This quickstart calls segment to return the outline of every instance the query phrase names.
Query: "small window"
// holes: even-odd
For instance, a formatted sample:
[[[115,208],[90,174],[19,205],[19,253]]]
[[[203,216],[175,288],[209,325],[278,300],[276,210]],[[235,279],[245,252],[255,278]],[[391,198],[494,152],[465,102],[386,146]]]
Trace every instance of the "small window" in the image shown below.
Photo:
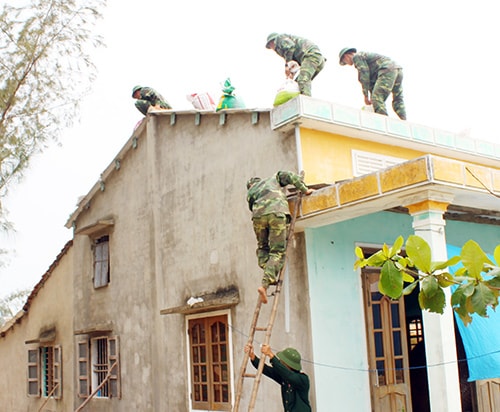
[[[52,397],[57,399],[61,398],[62,391],[61,382],[62,369],[61,356],[61,346],[43,346],[36,349],[28,350],[28,396],[35,396]]]
[[[110,272],[109,249],[109,236],[105,235],[95,239],[93,247],[94,251],[94,287],[97,288],[103,287],[108,285],[110,281]]]
[[[102,398],[120,397],[119,372],[118,357],[119,359],[118,337],[111,337],[102,336],[93,338],[87,341],[82,341],[78,343],[78,393],[80,398],[85,398],[96,391],[95,397]]]
[[[188,325],[190,355],[191,385],[191,396],[193,408],[209,411],[231,410],[230,365],[228,335],[228,322],[227,315],[190,319]]]

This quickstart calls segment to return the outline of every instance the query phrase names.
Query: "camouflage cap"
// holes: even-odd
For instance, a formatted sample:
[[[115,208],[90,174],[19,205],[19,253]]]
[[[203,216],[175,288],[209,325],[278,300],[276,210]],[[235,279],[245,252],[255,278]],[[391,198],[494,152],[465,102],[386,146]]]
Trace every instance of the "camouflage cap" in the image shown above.
[[[357,49],[355,48],[344,48],[340,51],[339,56],[339,64],[342,65],[346,65],[342,61],[343,58],[346,53],[354,52],[355,54],[357,51]]]
[[[257,182],[261,180],[261,178],[257,177],[253,177],[248,180],[246,186],[248,191],[248,188],[249,190],[251,186]]]
[[[279,34],[274,32],[270,34],[269,34],[267,38],[266,44],[266,48],[270,48],[269,46],[271,42],[275,41]]]
[[[135,86],[133,89],[132,93],[132,97],[134,97],[135,92],[142,89],[142,86]]]

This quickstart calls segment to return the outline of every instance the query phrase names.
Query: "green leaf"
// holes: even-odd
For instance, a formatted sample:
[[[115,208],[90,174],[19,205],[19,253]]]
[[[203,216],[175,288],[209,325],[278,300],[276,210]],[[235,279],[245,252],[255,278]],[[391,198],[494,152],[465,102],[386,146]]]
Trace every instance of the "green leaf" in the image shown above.
[[[402,273],[403,281],[407,283],[411,283],[415,281],[415,278],[409,274],[403,271],[400,273]]]
[[[364,255],[363,250],[361,247],[357,246],[356,245],[355,251],[355,255],[360,259],[364,259]]]
[[[478,314],[483,317],[487,317],[487,306],[492,305],[496,306],[497,302],[497,298],[493,292],[488,286],[483,283],[479,283],[475,288],[476,289],[471,297],[471,301],[473,312]]]
[[[387,258],[389,258],[390,257],[389,252],[389,247],[384,243],[383,247],[382,248],[383,255]]]
[[[469,275],[477,279],[482,279],[481,274],[483,270],[485,263],[493,264],[489,259],[484,252],[476,242],[472,240],[468,240],[463,246],[461,252],[462,263],[467,270]]]
[[[438,290],[439,289],[439,285],[437,279],[433,276],[427,276],[422,280],[421,284],[421,288],[425,294],[427,298],[432,298]]]
[[[451,298],[451,303],[452,307],[457,307],[457,312],[459,311],[459,307],[463,309],[465,308],[465,302],[467,297],[464,292],[464,287],[460,286],[452,293]]]
[[[434,272],[438,270],[442,270],[450,266],[453,266],[459,263],[461,259],[460,256],[455,256],[451,258],[444,262],[432,262],[431,265],[431,272]]]
[[[494,251],[494,253],[493,255],[496,262],[499,267],[500,265],[500,244],[498,245],[497,245]]]
[[[485,282],[488,285],[495,288],[500,288],[500,277],[493,277],[493,278]]]
[[[396,261],[395,261],[398,267],[402,268],[411,267],[414,265],[412,263],[408,258],[404,257],[398,257]]]
[[[371,255],[367,260],[366,258],[366,265],[371,266],[377,267],[381,267],[387,260],[387,258],[382,254],[384,253],[380,250],[375,253],[376,254]]]
[[[402,293],[403,295],[407,295],[411,294],[418,284],[418,281],[415,281],[404,288]]]
[[[389,253],[389,257],[392,257],[400,253],[402,247],[404,242],[404,238],[401,236],[399,236],[395,241],[394,243],[390,249]]]
[[[391,260],[387,260],[382,267],[381,272],[379,283],[379,289],[381,293],[390,297],[393,299],[399,299],[402,293],[403,287],[403,278],[401,273],[397,269],[394,264]]]
[[[472,322],[472,318],[467,311],[459,310],[462,308],[457,308],[453,309],[455,310],[464,324],[466,326],[467,326]]]
[[[448,287],[454,284],[455,284],[453,276],[449,273],[447,272],[443,272],[445,273],[441,273],[438,275],[436,275],[439,285],[443,288]]]
[[[416,267],[421,271],[428,274],[430,273],[431,259],[431,251],[430,247],[426,241],[422,238],[416,235],[412,235],[408,237],[406,244],[406,251],[408,255],[413,262]]]
[[[428,297],[425,292],[421,289],[418,297],[419,303],[421,308],[429,311],[435,313],[443,314],[446,303],[445,295],[442,289],[439,288],[432,297]]]

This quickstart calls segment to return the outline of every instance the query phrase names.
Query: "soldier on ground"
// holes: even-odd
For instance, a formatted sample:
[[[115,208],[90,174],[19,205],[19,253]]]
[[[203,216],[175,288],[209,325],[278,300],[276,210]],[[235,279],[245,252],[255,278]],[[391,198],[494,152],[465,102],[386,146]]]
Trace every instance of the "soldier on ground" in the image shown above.
[[[263,374],[277,382],[281,387],[281,391],[283,406],[285,412],[311,412],[311,406],[309,400],[310,381],[308,375],[301,371],[301,355],[295,348],[287,348],[279,352],[275,355],[272,351],[269,345],[263,344],[260,351],[270,359],[270,365],[264,364]],[[258,368],[260,359],[255,355],[253,345],[247,344],[244,351],[249,354],[250,361],[255,368]]]
[[[385,102],[391,92],[393,96],[392,107],[401,120],[406,120],[406,112],[403,97],[403,90],[402,86],[403,76],[403,72],[401,67],[388,57],[379,54],[366,52],[359,52],[354,48],[343,48],[339,54],[339,65],[353,65],[358,71],[358,79],[361,84],[366,106],[373,104],[374,112],[384,115],[388,115]]]

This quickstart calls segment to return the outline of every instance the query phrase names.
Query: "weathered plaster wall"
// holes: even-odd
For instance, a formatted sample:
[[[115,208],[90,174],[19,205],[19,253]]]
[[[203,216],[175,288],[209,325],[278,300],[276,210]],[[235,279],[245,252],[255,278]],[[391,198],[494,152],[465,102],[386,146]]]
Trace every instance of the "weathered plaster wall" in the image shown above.
[[[70,248],[58,262],[47,280],[39,290],[28,311],[22,318],[21,322],[13,326],[0,341],[1,348],[0,353],[0,410],[12,412],[37,411],[45,400],[45,397],[28,397],[27,392],[27,370],[28,350],[44,346],[60,345],[62,350],[62,383],[63,387],[62,398],[58,400],[50,399],[45,405],[44,410],[59,411],[68,411],[73,410],[73,380],[75,375],[74,366],[75,359],[72,328],[73,318],[73,302],[71,290],[72,266],[72,249]],[[26,341],[39,339],[41,332],[52,328],[56,330],[55,340],[50,342],[25,344]]]
[[[104,191],[98,192],[77,220],[77,230],[109,216],[115,221],[110,237],[111,282],[107,287],[95,290],[92,284],[92,257],[89,236],[79,234],[75,238],[75,309],[80,313],[74,328],[84,330],[96,324],[111,324],[113,333],[120,336],[122,400],[91,401],[96,410],[118,411],[123,404],[135,411],[188,410],[189,394],[186,324],[184,314],[160,315],[160,310],[185,305],[189,297],[210,293],[229,286],[237,286],[241,301],[231,312],[234,374],[238,373],[257,297],[256,289],[262,276],[255,257],[256,244],[246,198],[246,180],[255,175],[266,177],[281,169],[297,171],[294,136],[270,131],[268,113],[260,113],[259,123],[253,125],[251,113],[229,113],[223,125],[218,114],[202,115],[200,125],[195,125],[195,114],[178,115],[173,125],[169,114],[149,117],[147,132],[138,137],[137,148],[131,150],[120,163],[120,168],[106,180]],[[305,271],[303,242],[299,236],[291,256],[295,261],[290,267],[287,312],[283,298],[271,342],[273,347],[298,346],[306,355],[310,353],[309,314],[306,309],[307,287]],[[281,410],[281,399],[274,383],[261,384],[259,402],[266,401],[266,411]],[[300,299],[305,303],[295,304]]]
[[[250,114],[238,115],[228,114],[226,125],[220,125],[218,116],[202,117],[201,127],[193,127],[194,116],[181,117],[172,127],[169,117],[157,118],[156,134],[147,136],[150,143],[154,141],[157,187],[155,200],[158,204],[155,225],[157,229],[158,254],[156,264],[159,283],[164,285],[157,297],[160,309],[183,305],[190,296],[196,296],[235,284],[240,292],[240,303],[232,310],[234,361],[235,374],[239,372],[243,351],[257,299],[256,288],[260,284],[261,272],[257,265],[255,254],[256,244],[246,198],[246,181],[253,176],[267,177],[279,170],[291,170],[296,172],[295,143],[293,136],[270,131],[267,115],[261,114],[259,125],[250,126]],[[299,346],[307,353],[310,339],[302,334],[308,327],[309,314],[297,302],[296,296],[303,293],[306,278],[302,261],[291,269],[289,294],[292,301],[288,315],[290,326],[287,332],[284,328],[285,299],[282,299],[271,343],[275,349],[287,345]],[[180,343],[178,333],[173,341],[172,331],[179,331],[183,315],[167,315],[162,319],[164,335],[160,342],[177,342],[171,350],[165,345],[165,366],[175,364],[185,369],[189,361],[184,356],[185,337]],[[279,393],[273,383],[266,382],[261,385],[256,409],[264,408],[278,411],[282,408]],[[169,405],[184,405],[188,382],[183,381],[169,390]],[[247,400],[252,386],[247,386],[241,404]],[[165,385],[172,385],[172,377],[164,374]],[[269,315],[263,309],[261,319],[266,320]],[[303,248],[296,251],[302,257]],[[263,340],[263,333],[255,338]]]

